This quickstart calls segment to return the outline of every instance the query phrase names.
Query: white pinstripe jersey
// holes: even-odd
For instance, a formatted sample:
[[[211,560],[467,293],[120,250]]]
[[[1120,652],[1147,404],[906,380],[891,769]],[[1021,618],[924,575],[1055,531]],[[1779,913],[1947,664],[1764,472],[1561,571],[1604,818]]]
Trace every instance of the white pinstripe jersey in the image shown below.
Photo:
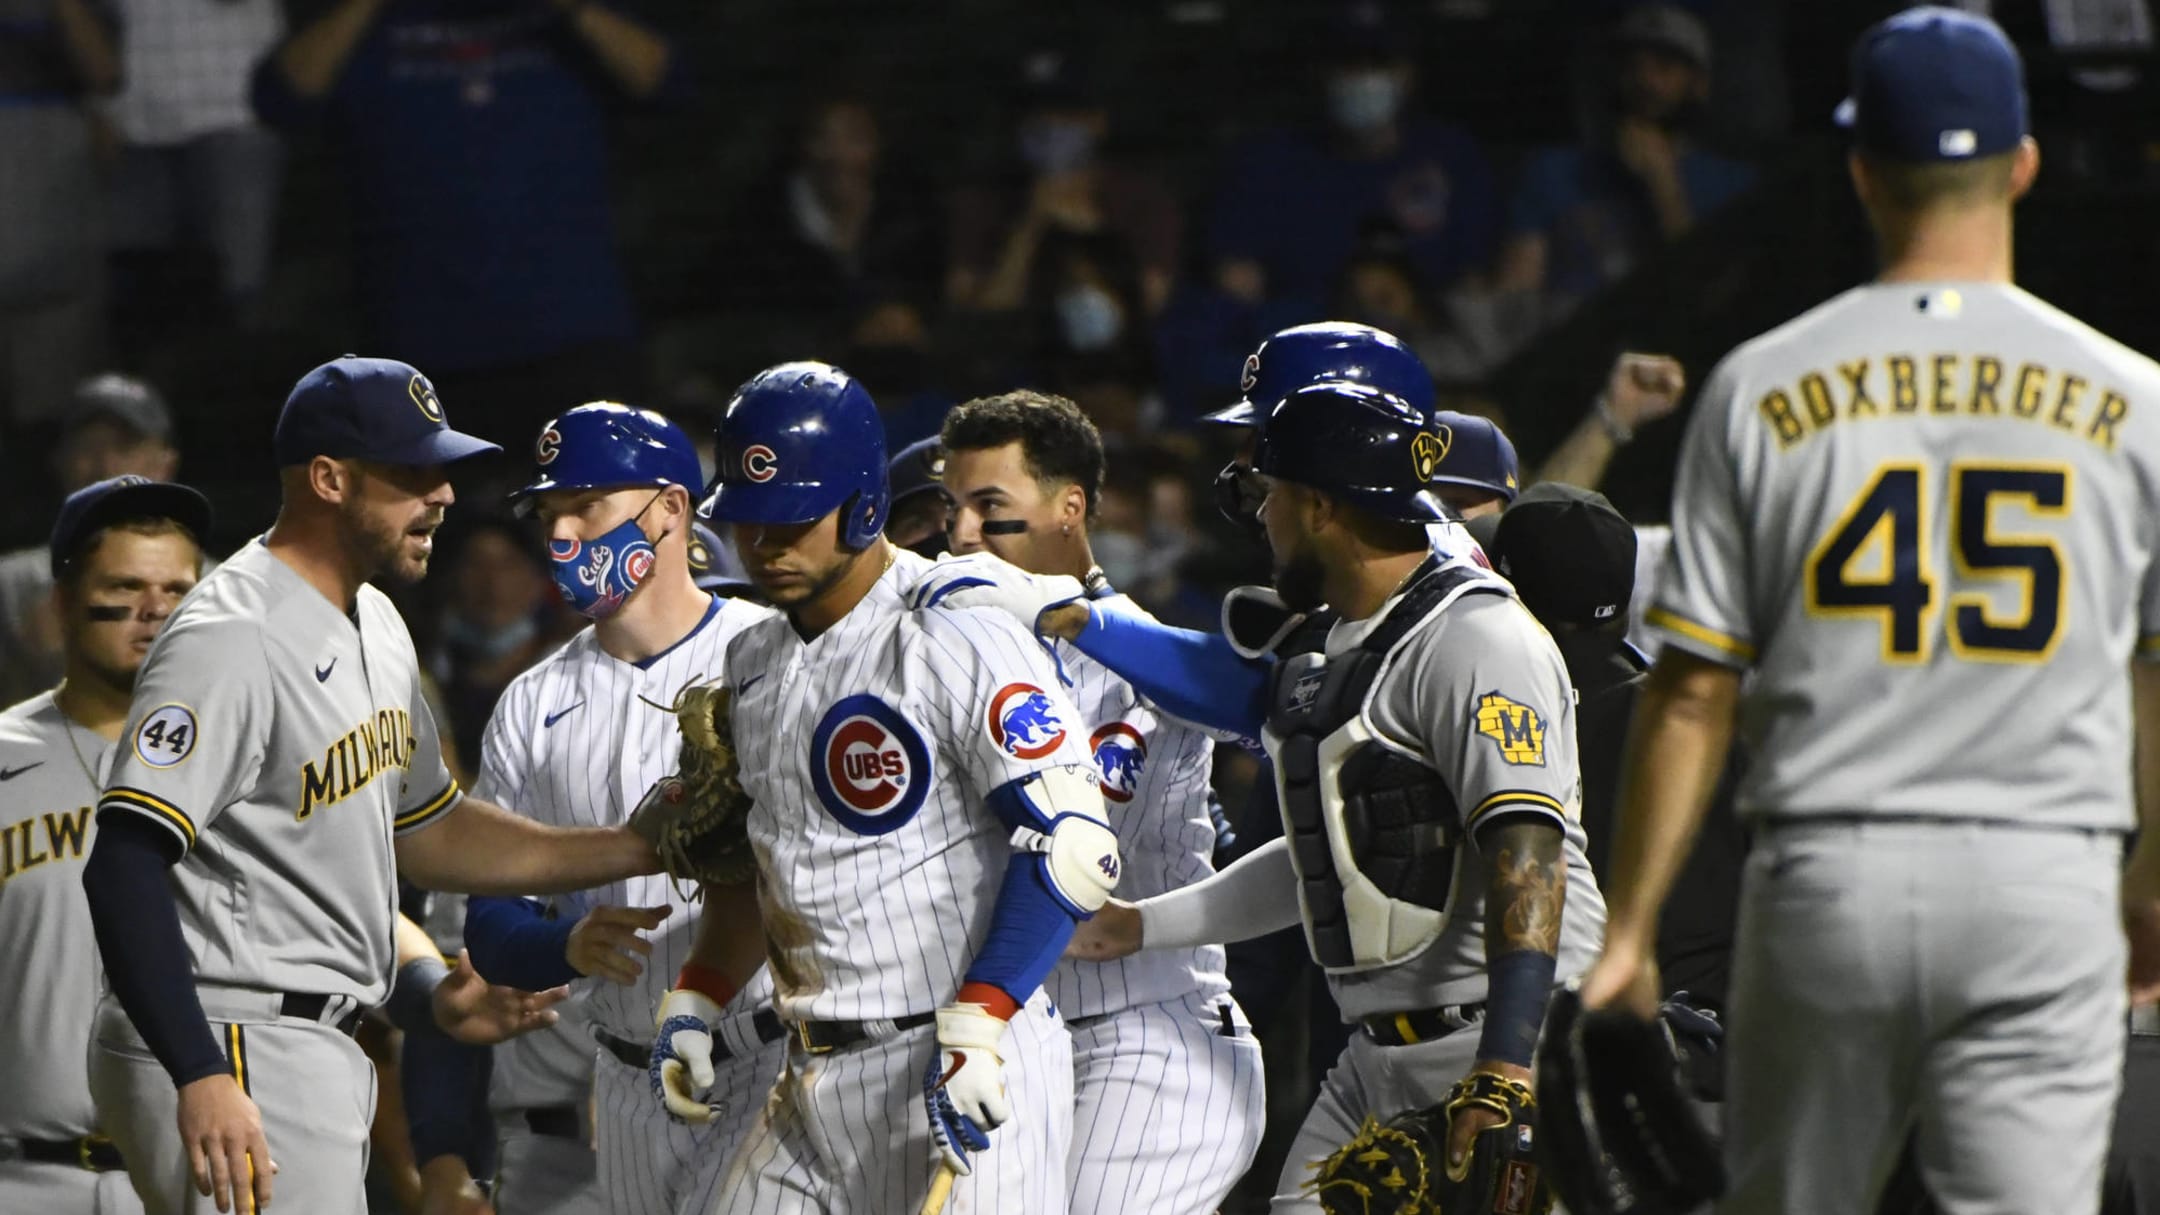
[[[84,774],[83,762],[101,778],[114,744],[67,720],[48,691],[0,713],[0,887],[0,968],[10,979],[0,986],[0,1094],[0,1138],[65,1139],[87,1134],[97,1127],[87,1072],[87,1039],[104,979],[81,877],[96,831],[90,808],[98,796],[98,778]]]
[[[546,823],[570,828],[621,824],[654,783],[676,771],[682,739],[671,707],[684,687],[721,678],[725,648],[738,632],[771,612],[745,601],[715,598],[701,624],[674,646],[640,663],[624,662],[603,652],[591,627],[512,681],[501,696],[484,734],[477,795]],[[668,919],[647,937],[654,946],[638,983],[629,987],[585,977],[572,985],[584,1021],[635,1042],[648,1041],[660,1001],[670,987],[694,939],[697,911],[664,876],[647,874],[557,897],[550,904],[560,916],[574,921],[595,906],[672,906]],[[770,998],[769,981],[761,969],[728,1006],[731,1011],[750,1012]]]
[[[1031,772],[1067,765],[1094,776],[1081,723],[1041,646],[1002,613],[987,608],[910,612],[903,596],[931,566],[927,559],[896,549],[894,563],[848,616],[806,643],[783,616],[745,628],[728,650],[728,674],[736,689],[734,725],[744,784],[754,803],[748,825],[759,859],[779,1012],[789,1020],[873,1020],[922,1013],[951,1002],[986,933],[1010,855],[1008,833],[984,802],[990,792]]]
[[[1122,867],[1117,896],[1133,901],[1189,885],[1211,875],[1216,834],[1207,806],[1214,743],[1203,730],[1168,715],[1138,695],[1127,682],[1064,641],[1058,643],[1059,659],[1073,685],[1066,690],[1087,726],[1087,742],[1100,776],[1106,815],[1119,837]],[[1137,1005],[1165,1002],[1195,992],[1211,997],[1229,990],[1223,947],[1212,945],[1186,950],[1148,950],[1108,963],[1061,961],[1044,986],[1067,1017],[1099,1016]],[[1153,619],[1124,596],[1115,596],[1119,614]]]

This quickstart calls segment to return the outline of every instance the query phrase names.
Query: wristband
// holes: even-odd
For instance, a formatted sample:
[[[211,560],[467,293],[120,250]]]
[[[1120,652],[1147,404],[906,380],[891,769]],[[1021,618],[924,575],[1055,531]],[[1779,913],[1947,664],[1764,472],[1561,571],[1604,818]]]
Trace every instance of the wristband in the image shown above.
[[[1488,990],[1478,1053],[1478,1059],[1504,1062],[1528,1068],[1532,1063],[1556,972],[1556,957],[1532,950],[1514,950],[1488,963]]]
[[[1620,421],[1612,409],[1608,397],[1600,396],[1594,405],[1594,412],[1608,436],[1616,446],[1625,445],[1635,437],[1633,429]]]
[[[1009,1021],[1018,1011],[1019,1003],[1007,992],[993,984],[982,982],[967,982],[962,985],[955,999],[955,1005],[973,1004],[981,1007],[986,1014],[1000,1021]]]
[[[692,962],[684,965],[679,971],[674,984],[675,988],[697,992],[712,1000],[714,1004],[724,1008],[738,991],[737,987],[718,969]]]
[[[417,1028],[434,1025],[433,994],[451,971],[438,956],[423,956],[406,963],[398,970],[391,994],[384,1006],[384,1012],[397,1028],[409,1032]]]

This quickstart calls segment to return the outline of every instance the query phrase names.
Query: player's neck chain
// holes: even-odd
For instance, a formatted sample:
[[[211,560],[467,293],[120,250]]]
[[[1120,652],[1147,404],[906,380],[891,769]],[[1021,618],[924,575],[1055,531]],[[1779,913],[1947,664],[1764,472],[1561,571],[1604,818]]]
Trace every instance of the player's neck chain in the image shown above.
[[[77,725],[66,712],[62,710],[61,715],[68,743],[76,761],[91,788],[93,801],[101,790],[101,785],[79,747],[76,738]]]

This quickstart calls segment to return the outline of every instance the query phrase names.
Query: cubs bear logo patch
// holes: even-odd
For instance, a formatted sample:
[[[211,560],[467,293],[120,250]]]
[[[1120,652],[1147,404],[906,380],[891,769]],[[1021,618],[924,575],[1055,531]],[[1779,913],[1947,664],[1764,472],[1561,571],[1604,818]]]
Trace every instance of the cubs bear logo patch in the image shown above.
[[[1535,709],[1494,691],[1482,695],[1478,700],[1475,718],[1477,733],[1494,741],[1498,746],[1505,762],[1516,765],[1543,766],[1545,724]]]
[[[1003,686],[991,697],[987,713],[987,722],[992,740],[1007,754],[1023,760],[1040,759],[1054,752],[1066,737],[1066,731],[1056,713],[1054,704],[1043,690],[1031,684],[1015,682]]]
[[[1123,803],[1133,800],[1147,760],[1148,749],[1145,737],[1134,727],[1124,722],[1111,722],[1096,730],[1090,739],[1092,753],[1101,776],[1100,789],[1103,796],[1112,802]]]

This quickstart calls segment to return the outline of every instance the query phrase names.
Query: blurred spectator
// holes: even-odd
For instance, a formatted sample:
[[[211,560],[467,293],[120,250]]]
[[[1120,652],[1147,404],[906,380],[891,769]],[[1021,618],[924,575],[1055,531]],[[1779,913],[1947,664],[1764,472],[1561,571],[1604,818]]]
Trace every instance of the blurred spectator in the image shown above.
[[[1487,159],[1471,135],[1457,128],[1407,115],[1415,80],[1407,33],[1391,24],[1382,5],[1367,0],[1345,6],[1333,16],[1321,49],[1325,128],[1272,133],[1237,153],[1217,195],[1209,236],[1217,286],[1247,306],[1269,297],[1326,300],[1350,258],[1362,222],[1384,216],[1403,234],[1407,259],[1425,290],[1444,291],[1467,273],[1482,270],[1492,251],[1499,207]]]
[[[168,251],[183,243],[206,245],[216,258],[219,286],[235,317],[249,326],[260,319],[258,304],[267,280],[277,197],[281,180],[282,144],[256,123],[248,101],[248,80],[253,67],[285,32],[279,0],[118,0],[123,88],[106,111],[124,145],[112,195],[111,246],[117,252]],[[140,284],[155,293],[155,278]]]
[[[339,150],[348,174],[362,308],[371,341],[424,368],[468,429],[515,448],[541,419],[578,402],[635,394],[642,365],[608,202],[606,101],[656,99],[678,87],[681,66],[668,42],[601,0],[342,0],[292,35],[255,72],[253,100],[258,114],[280,129],[322,124]]]
[[[1361,234],[1338,283],[1330,317],[1367,324],[1398,336],[1415,352],[1438,382],[1463,382],[1481,379],[1510,352],[1503,330],[1494,328],[1484,292],[1466,291],[1438,294],[1423,288],[1401,232],[1390,220],[1374,219],[1361,226]]]
[[[481,736],[498,696],[511,680],[575,632],[575,622],[566,620],[537,544],[512,521],[485,518],[470,525],[448,563],[447,598],[441,613],[436,643],[428,657],[428,670],[438,683],[451,723],[450,733],[461,756],[479,756]]]
[[[1608,129],[1589,132],[1578,146],[1537,152],[1526,164],[1509,221],[1509,232],[1494,278],[1501,293],[1533,295],[1539,301],[1533,324],[1549,324],[1603,286],[1619,279],[1661,244],[1681,237],[1698,221],[1744,192],[1755,177],[1751,166],[1707,152],[1693,139],[1709,92],[1712,55],[1710,37],[1698,17],[1675,5],[1651,2],[1632,9],[1613,30],[1614,66],[1612,117]]]
[[[180,456],[173,443],[171,414],[161,396],[145,382],[110,373],[82,382],[67,399],[64,430],[53,453],[53,469],[62,497],[97,482],[129,473],[161,482],[175,479]],[[38,544],[0,556],[0,704],[13,704],[57,683],[61,674],[60,625],[51,596],[53,585],[47,544]]]
[[[89,0],[0,0],[0,177],[0,417],[32,419],[66,401],[69,386],[92,365],[102,339],[102,246],[91,118],[84,104],[88,97],[111,92],[120,76],[107,14]]]
[[[837,363],[863,384],[878,404],[886,424],[888,450],[895,450],[939,432],[945,414],[958,398],[943,386],[928,322],[916,304],[900,299],[885,299],[866,308],[852,326],[843,357]]]
[[[730,214],[718,266],[699,276],[701,290],[722,292],[731,308],[776,331],[773,345],[812,350],[831,347],[858,311],[889,296],[925,305],[935,300],[943,265],[937,221],[912,184],[887,168],[879,119],[867,100],[838,94],[818,99],[800,116],[783,165],[751,189]]]
[[[1144,273],[1122,241],[1107,233],[1069,233],[1048,238],[1041,247],[1037,273],[1030,289],[1030,311],[1036,321],[1036,366],[1028,377],[1075,401],[1107,437],[1133,437],[1159,424],[1161,409],[1154,395],[1153,339],[1146,322]]]
[[[1022,77],[1008,112],[1012,117],[1010,158],[1000,180],[961,188],[951,199],[947,300],[959,308],[994,312],[1014,311],[1027,304],[1047,239],[1060,234],[1102,236],[1119,242],[1137,264],[1138,299],[1150,317],[1162,308],[1177,270],[1182,221],[1174,195],[1160,180],[1102,154],[1111,119],[1103,98],[1067,53],[1042,50],[1025,58]]]

